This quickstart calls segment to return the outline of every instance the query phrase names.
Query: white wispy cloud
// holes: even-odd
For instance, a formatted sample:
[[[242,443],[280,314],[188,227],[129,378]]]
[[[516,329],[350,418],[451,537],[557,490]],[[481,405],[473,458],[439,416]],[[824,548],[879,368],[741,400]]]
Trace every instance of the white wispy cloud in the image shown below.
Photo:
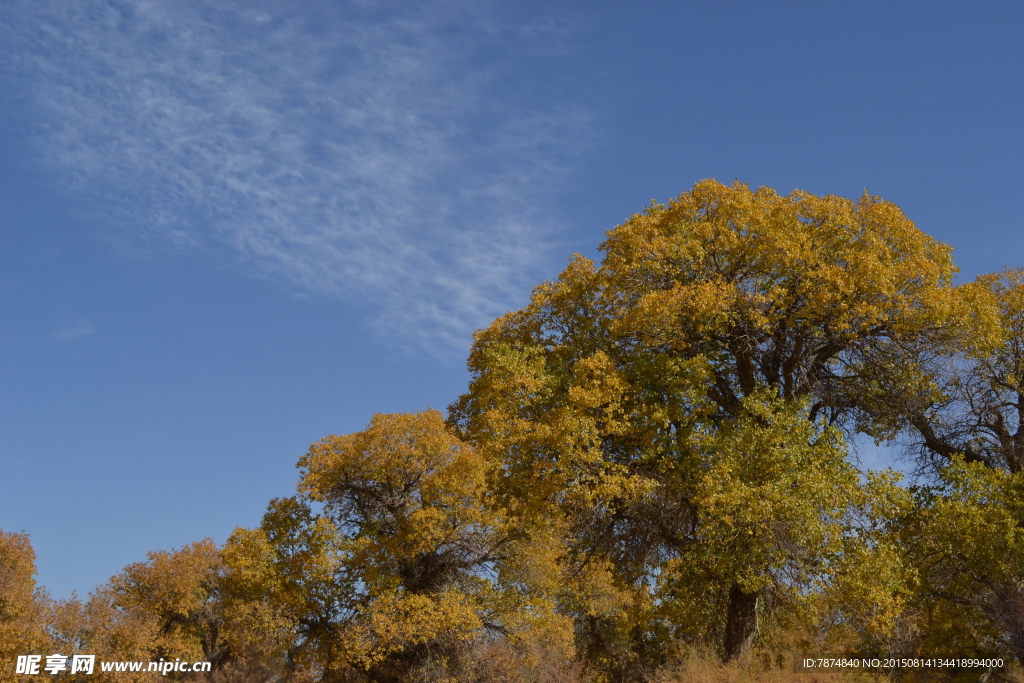
[[[587,115],[570,103],[534,99],[521,85],[564,37],[557,25],[501,23],[486,2],[353,2],[333,3],[236,2],[198,3],[143,0],[14,0],[6,3],[0,37],[3,77],[10,95],[3,106],[34,122],[24,137],[27,148],[79,198],[119,227],[120,239],[133,247],[226,250],[250,272],[286,281],[304,290],[340,296],[362,303],[380,332],[426,348],[464,347],[469,332],[520,299],[552,256],[544,203],[586,141]]]
[[[62,328],[52,336],[53,341],[60,342],[68,342],[85,336],[89,336],[96,333],[95,327],[90,323],[86,321],[77,321]]]

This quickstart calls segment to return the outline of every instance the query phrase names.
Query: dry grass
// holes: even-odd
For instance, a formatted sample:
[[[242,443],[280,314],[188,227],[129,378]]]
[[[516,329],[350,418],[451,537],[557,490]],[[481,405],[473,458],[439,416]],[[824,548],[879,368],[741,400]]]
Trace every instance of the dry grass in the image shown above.
[[[696,649],[682,652],[676,662],[661,669],[651,679],[651,683],[889,683],[889,678],[881,675],[835,671],[829,672],[795,673],[791,658],[787,657],[779,661],[769,663],[760,658],[748,655],[724,665],[713,652]]]
[[[986,678],[984,671],[969,671],[960,676],[919,674],[893,678],[880,674],[834,670],[827,672],[795,673],[792,657],[786,656],[767,661],[766,657],[749,655],[727,664],[722,663],[714,651],[694,648],[680,651],[674,661],[634,681],[646,683],[1024,683],[1024,674],[1017,665],[1001,672],[994,672]],[[409,677],[410,683],[606,683],[608,679],[583,665],[564,652],[537,644],[514,647],[503,641],[473,644],[449,662],[437,661],[430,663]],[[226,670],[198,679],[215,683],[298,683],[314,679],[283,675],[273,671],[254,653]],[[373,679],[353,672],[353,677],[344,679],[369,683]]]
[[[682,652],[677,662],[660,670],[650,679],[651,683],[1024,683],[1024,674],[1016,664],[1001,672],[969,671],[955,677],[941,673],[921,672],[916,675],[909,673],[901,677],[890,677],[882,674],[848,671],[815,672],[811,673],[795,672],[792,657],[787,657],[770,664],[756,657],[748,656],[724,665],[712,652],[696,650]]]

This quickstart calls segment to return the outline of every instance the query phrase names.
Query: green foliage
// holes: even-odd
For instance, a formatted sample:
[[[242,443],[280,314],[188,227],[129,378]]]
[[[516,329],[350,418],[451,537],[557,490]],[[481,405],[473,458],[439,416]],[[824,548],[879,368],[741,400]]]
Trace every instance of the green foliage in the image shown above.
[[[916,605],[922,615],[920,622],[920,647],[928,650],[963,651],[1008,655],[1024,661],[1024,487],[1024,476],[956,458],[941,472],[938,486],[919,490],[918,506],[902,525],[901,534],[923,578]]]

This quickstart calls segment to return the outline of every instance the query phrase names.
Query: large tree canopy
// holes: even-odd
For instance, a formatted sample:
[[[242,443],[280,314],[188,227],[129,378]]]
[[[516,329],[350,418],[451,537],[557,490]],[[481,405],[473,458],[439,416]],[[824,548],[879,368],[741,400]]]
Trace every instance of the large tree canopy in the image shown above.
[[[734,657],[753,635],[767,584],[784,585],[780,570],[802,557],[821,557],[823,537],[793,537],[816,528],[810,521],[840,520],[858,505],[852,471],[833,450],[842,439],[826,425],[860,426],[889,434],[900,421],[883,400],[896,391],[930,384],[925,367],[906,352],[926,347],[933,356],[994,335],[995,316],[984,286],[954,286],[950,248],[919,231],[895,205],[866,194],[857,201],[796,191],[784,197],[769,189],[704,181],[666,205],[655,205],[608,233],[601,264],[576,256],[558,280],[538,286],[528,307],[508,314],[478,334],[468,363],[473,374],[469,392],[452,406],[452,425],[499,466],[493,485],[510,500],[533,499],[531,509],[568,519],[570,562],[578,573],[600,575],[605,584],[577,605],[580,639],[603,649],[646,602],[660,609],[651,587],[665,582],[673,562],[692,568],[726,553],[754,564],[720,571],[700,610],[705,631],[720,633],[726,657]],[[766,531],[735,525],[732,532],[751,534],[760,542],[738,552],[734,539],[716,528],[744,516],[772,519]],[[742,488],[730,498],[738,514],[723,510],[703,489],[732,478]],[[785,504],[772,504],[769,487],[784,487],[807,506],[796,518],[786,519]],[[600,591],[619,597],[619,617],[593,609]],[[626,640],[655,637],[634,628]],[[634,641],[626,647],[633,654],[644,648]],[[681,627],[661,619],[657,628]]]

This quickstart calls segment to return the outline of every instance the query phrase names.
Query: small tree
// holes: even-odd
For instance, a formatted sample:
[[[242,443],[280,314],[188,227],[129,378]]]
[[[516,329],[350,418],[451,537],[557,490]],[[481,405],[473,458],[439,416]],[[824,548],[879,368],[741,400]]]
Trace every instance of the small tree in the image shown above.
[[[514,643],[530,631],[562,642],[545,579],[544,549],[526,547],[522,533],[507,524],[500,511],[491,507],[485,484],[485,464],[477,451],[451,434],[438,410],[414,414],[376,415],[366,430],[349,435],[325,437],[301,459],[300,498],[274,501],[259,530],[238,530],[225,549],[235,593],[250,603],[259,590],[277,609],[268,622],[283,618],[294,634],[291,659],[324,680],[347,680],[362,676],[379,682],[408,680],[426,668],[457,671],[461,654],[474,644],[501,637]],[[311,505],[323,505],[324,515],[313,514]]]
[[[35,583],[35,555],[27,535],[0,531],[0,663],[0,682],[17,681],[13,666],[16,656],[38,652],[49,645],[49,640],[43,628],[45,608],[45,602],[37,594]]]
[[[223,568],[220,551],[212,540],[206,539],[173,551],[154,551],[148,553],[148,562],[130,564],[109,582],[109,589],[116,605],[124,611],[148,615],[153,621],[158,635],[150,656],[209,661],[214,669],[221,669],[231,657],[226,639],[221,591]]]

